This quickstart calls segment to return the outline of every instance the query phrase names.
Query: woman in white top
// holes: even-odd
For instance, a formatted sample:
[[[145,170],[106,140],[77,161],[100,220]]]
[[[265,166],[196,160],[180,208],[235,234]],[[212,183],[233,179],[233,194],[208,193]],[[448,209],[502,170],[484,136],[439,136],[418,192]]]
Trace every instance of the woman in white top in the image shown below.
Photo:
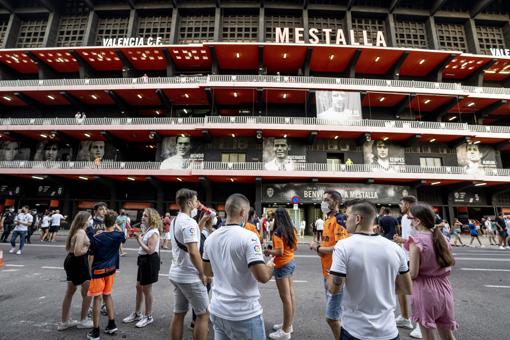
[[[138,255],[138,268],[136,290],[136,310],[127,317],[123,319],[123,323],[129,323],[137,321],[136,327],[141,328],[153,323],[152,310],[153,297],[152,294],[152,284],[158,281],[160,266],[160,259],[159,255],[160,245],[160,233],[162,229],[162,220],[157,211],[151,208],[144,209],[142,217],[142,223],[146,228],[143,237],[136,233],[136,239],[139,245]],[[142,303],[145,298],[145,315],[141,314]]]
[[[50,210],[46,210],[44,215],[42,219],[41,226],[41,236],[40,241],[43,242],[47,240],[49,234],[50,220],[51,222]]]

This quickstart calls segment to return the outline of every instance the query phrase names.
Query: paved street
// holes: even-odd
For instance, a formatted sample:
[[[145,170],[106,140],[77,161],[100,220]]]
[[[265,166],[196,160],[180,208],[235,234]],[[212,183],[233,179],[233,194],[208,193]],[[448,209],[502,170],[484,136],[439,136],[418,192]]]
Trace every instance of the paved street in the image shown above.
[[[0,247],[4,252],[6,266],[0,269],[0,302],[2,307],[0,315],[1,339],[84,339],[87,331],[74,329],[61,332],[56,332],[56,324],[60,316],[60,306],[65,288],[65,274],[62,267],[65,253],[62,235],[57,243],[27,245],[23,256],[8,254],[11,245],[0,243]],[[456,335],[458,339],[508,339],[508,306],[510,302],[510,251],[486,248],[454,248],[457,261],[452,277],[455,293],[457,319],[461,326]],[[143,336],[158,339],[167,338],[172,303],[171,286],[167,279],[171,255],[166,251],[162,253],[163,264],[160,279],[154,288],[156,298],[154,309],[155,323],[142,330],[137,329],[132,325],[123,325],[120,320],[132,311],[135,295],[136,263],[135,242],[131,239],[128,243],[128,256],[121,259],[121,267],[114,286],[113,296],[119,329],[116,338],[137,339]],[[323,319],[324,302],[319,259],[302,244],[297,254],[297,267],[295,275],[298,306],[294,324],[293,339],[331,339],[330,333]],[[281,305],[274,281],[260,286],[266,329],[269,330],[272,324],[281,321]],[[80,297],[76,293],[71,315],[78,319],[79,313]],[[410,339],[407,331],[401,331],[402,339]],[[191,338],[190,330],[186,330],[185,339]],[[104,316],[102,328],[106,327],[106,320]],[[108,339],[109,335],[103,335],[103,339]],[[189,324],[189,315],[185,324]]]

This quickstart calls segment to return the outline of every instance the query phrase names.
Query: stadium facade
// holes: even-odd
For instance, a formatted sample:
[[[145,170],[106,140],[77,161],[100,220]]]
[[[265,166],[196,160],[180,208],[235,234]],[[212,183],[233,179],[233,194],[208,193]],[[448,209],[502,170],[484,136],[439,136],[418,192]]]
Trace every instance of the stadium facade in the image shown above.
[[[318,216],[322,191],[335,187],[346,198],[362,197],[395,208],[401,195],[414,194],[433,205],[443,217],[476,218],[510,210],[510,6],[506,0],[459,1],[455,0],[379,0],[185,1],[1,0],[0,5],[0,202],[4,206],[27,204],[40,210],[58,207],[68,215],[91,207],[92,201],[107,201],[112,208],[126,208],[133,217],[149,205],[161,211],[176,210],[174,191],[184,186],[196,189],[205,204],[221,211],[226,197],[233,192],[246,193],[258,211],[281,205],[293,210],[292,217],[312,221]]]

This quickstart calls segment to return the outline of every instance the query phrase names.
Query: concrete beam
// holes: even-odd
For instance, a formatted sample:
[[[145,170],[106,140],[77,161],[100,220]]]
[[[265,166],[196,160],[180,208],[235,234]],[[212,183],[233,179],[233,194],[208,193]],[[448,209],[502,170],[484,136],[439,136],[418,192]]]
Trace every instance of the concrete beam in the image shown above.
[[[409,109],[408,106],[412,100],[416,97],[416,94],[415,93],[411,93],[410,95],[401,100],[401,102],[397,104],[394,108],[395,114],[395,118],[398,119],[399,119],[401,114],[407,109]]]
[[[105,91],[116,104],[119,107],[121,111],[127,111],[128,106],[124,101],[118,94],[111,90],[107,90]]]
[[[361,49],[357,49],[350,61],[348,67],[347,66],[348,77],[351,78],[355,78],[356,73],[355,68],[361,54]]]
[[[497,62],[497,59],[492,59],[484,65],[477,70],[466,79],[465,84],[469,84],[474,86],[483,87],[484,77],[484,72],[491,67]]]
[[[47,0],[37,0],[47,9],[51,12],[55,12],[55,7],[54,5],[51,1]]]
[[[507,104],[507,100],[503,99],[491,104],[485,108],[480,110],[476,112],[477,116],[482,118],[486,118],[493,112],[502,106],[506,104]]]
[[[493,0],[477,0],[479,1],[475,1],[473,6],[470,11],[470,17],[473,18],[475,17],[495,1]]]
[[[128,78],[136,77],[135,76],[135,69],[131,62],[129,60],[122,52],[120,49],[116,49],[115,52],[118,58],[119,58],[123,65],[123,77]]]
[[[97,73],[83,57],[78,53],[74,50],[69,50],[69,52],[77,61],[79,65],[79,69],[80,79],[90,78],[94,78]]]
[[[50,67],[41,59],[36,55],[30,51],[26,51],[25,53],[37,64],[38,68],[38,75],[39,79],[53,79],[57,78],[57,72]]]
[[[6,9],[10,12],[12,13],[14,12],[14,8],[13,7],[9,2],[10,1],[4,0],[0,0],[0,6],[5,8]]]
[[[37,111],[40,111],[42,108],[42,104],[21,92],[15,92],[14,95],[18,98]]]
[[[60,94],[70,102],[74,107],[80,111],[85,111],[84,106],[82,103],[68,92],[66,91],[61,91]]]
[[[463,136],[453,141],[447,143],[448,146],[453,149],[454,148],[456,148],[462,144],[471,142],[471,137],[467,136]]]
[[[444,69],[451,61],[452,60],[457,57],[457,55],[452,53],[452,54],[448,57],[434,69],[427,75],[427,77],[430,81],[437,82],[442,82],[442,74]]]
[[[440,10],[442,9],[442,8],[445,4],[447,0],[436,0],[432,3],[431,12],[430,10],[430,15],[433,16]]]
[[[413,145],[415,143],[421,140],[422,136],[421,134],[417,134],[413,136],[401,142],[404,147],[409,147]]]
[[[123,140],[113,135],[108,131],[100,131],[101,134],[107,141],[109,143],[119,150],[123,150],[127,148],[127,143]]]
[[[399,4],[401,0],[392,0],[389,7],[389,12],[392,13]]]
[[[171,103],[165,94],[161,89],[157,89],[156,92],[161,103],[166,109],[170,111],[172,109],[172,105]]]
[[[306,141],[308,145],[312,145],[315,141],[317,137],[318,133],[317,131],[310,131],[310,132],[308,136]]]

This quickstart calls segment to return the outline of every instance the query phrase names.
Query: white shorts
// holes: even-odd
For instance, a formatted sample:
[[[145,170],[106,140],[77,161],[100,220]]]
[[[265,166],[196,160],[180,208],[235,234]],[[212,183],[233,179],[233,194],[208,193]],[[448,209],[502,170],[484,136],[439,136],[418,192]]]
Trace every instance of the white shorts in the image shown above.
[[[171,240],[170,233],[171,232],[167,232],[166,234],[165,232],[164,239],[165,240]]]

